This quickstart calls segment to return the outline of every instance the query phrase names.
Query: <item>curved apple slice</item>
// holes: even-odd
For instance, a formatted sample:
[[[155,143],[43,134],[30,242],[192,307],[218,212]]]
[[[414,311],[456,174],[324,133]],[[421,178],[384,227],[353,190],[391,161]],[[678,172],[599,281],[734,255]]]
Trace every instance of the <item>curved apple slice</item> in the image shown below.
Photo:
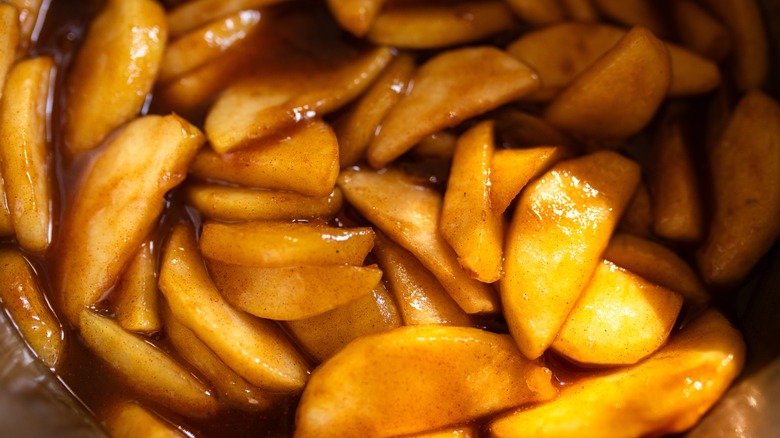
[[[329,9],[340,26],[354,35],[360,37],[364,36],[370,28],[379,12],[384,4],[385,0],[328,0],[327,2]]]

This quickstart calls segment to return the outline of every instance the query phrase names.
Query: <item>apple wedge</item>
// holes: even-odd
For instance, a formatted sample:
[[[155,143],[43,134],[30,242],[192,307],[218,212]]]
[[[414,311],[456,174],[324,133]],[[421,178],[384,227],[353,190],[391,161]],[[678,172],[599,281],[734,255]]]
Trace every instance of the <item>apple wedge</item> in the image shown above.
[[[538,177],[563,158],[570,154],[566,148],[555,146],[521,149],[501,149],[494,152],[490,165],[490,196],[492,211],[497,215],[502,215],[514,199],[531,179]]]
[[[387,437],[426,431],[466,422],[509,408],[552,399],[558,392],[551,382],[551,371],[524,358],[510,337],[472,328],[436,326],[409,326],[355,340],[319,367],[304,391],[297,411],[295,436],[299,438],[357,436]]]
[[[334,17],[341,27],[358,37],[363,37],[372,25],[377,15],[384,5],[385,0],[327,0],[327,4]]]
[[[683,45],[701,55],[718,62],[724,60],[732,50],[733,46],[732,38],[728,29],[704,7],[694,0],[679,0],[672,4],[672,13],[678,34]]]
[[[641,180],[617,228],[621,231],[648,238],[655,237],[653,231],[653,211],[652,199],[647,184]]]
[[[559,2],[555,1],[541,0],[507,0],[506,2],[515,13],[523,22],[536,26],[545,26],[565,20],[565,15],[564,10]]]
[[[14,235],[13,220],[8,207],[5,189],[2,174],[2,166],[0,166],[0,237],[10,237]]]
[[[189,32],[215,21],[220,18],[236,13],[240,11],[263,8],[283,1],[285,0],[191,0],[183,3],[180,3],[168,13],[168,24],[170,31],[171,38],[176,39]]]
[[[119,278],[111,296],[115,297],[114,311],[117,322],[125,329],[132,332],[152,333],[161,330],[161,324],[159,310],[159,291],[157,285],[157,253],[152,251],[156,244],[152,241],[147,241],[140,246]]]
[[[596,7],[603,15],[629,27],[639,25],[648,29],[658,36],[667,36],[672,32],[667,21],[659,9],[654,5],[654,1],[650,0],[592,0]]]
[[[189,433],[157,416],[148,410],[133,402],[126,402],[112,409],[108,415],[105,424],[106,429],[112,438],[132,438],[142,436],[150,438],[181,438],[184,436],[189,436]]]
[[[20,34],[18,14],[17,9],[10,4],[4,3],[0,5],[0,95],[1,97],[7,74],[11,68],[16,58],[16,51],[19,44]]]

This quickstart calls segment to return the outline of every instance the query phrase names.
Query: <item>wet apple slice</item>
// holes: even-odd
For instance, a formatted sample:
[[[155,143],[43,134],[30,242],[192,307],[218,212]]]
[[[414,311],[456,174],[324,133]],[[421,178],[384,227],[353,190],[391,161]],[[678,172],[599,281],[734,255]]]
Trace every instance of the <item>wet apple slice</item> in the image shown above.
[[[115,300],[114,312],[117,322],[125,329],[133,332],[152,333],[161,330],[161,324],[159,310],[159,291],[157,285],[157,252],[152,250],[155,246],[154,241],[145,241],[137,250],[120,277],[112,293]]]
[[[697,2],[690,0],[681,0],[672,3],[672,13],[677,32],[683,45],[701,55],[718,62],[723,61],[733,48],[732,38],[727,28],[704,7]]]
[[[16,59],[16,50],[18,46],[20,35],[18,15],[16,8],[6,3],[0,4],[0,91],[3,88],[7,74]]]
[[[565,148],[554,146],[522,149],[503,149],[495,151],[491,160],[490,177],[490,184],[491,206],[495,214],[500,215],[504,213],[512,201],[529,181],[545,172],[553,165],[569,154]]]
[[[523,22],[536,26],[545,26],[565,20],[565,14],[563,9],[559,2],[544,0],[507,0],[506,2]]]
[[[419,68],[413,79],[413,88],[390,112],[383,121],[380,132],[368,148],[368,161],[374,168],[380,168],[404,153],[425,137],[456,125],[465,120],[488,111],[510,101],[516,100],[539,87],[539,83],[535,73],[525,65],[498,49],[491,47],[472,47],[448,51],[433,58]]]
[[[385,2],[385,0],[328,0],[327,2],[329,9],[340,26],[354,35],[360,37],[364,36],[368,31]]]
[[[203,26],[218,19],[241,11],[261,8],[285,1],[283,0],[192,0],[182,3],[170,11],[167,18],[171,38],[174,39]]]
[[[131,438],[140,436],[158,438],[181,438],[184,436],[189,436],[189,433],[157,416],[148,410],[133,402],[125,402],[112,410],[105,421],[105,426],[111,437],[118,438]]]
[[[355,340],[320,366],[305,389],[296,413],[296,437],[372,436],[387,437],[426,431],[449,425],[463,423],[512,407],[553,398],[558,391],[551,383],[551,371],[524,358],[510,337],[472,328],[436,326],[411,326]]]
[[[665,18],[651,0],[592,0],[595,5],[603,15],[629,27],[639,25],[648,29],[658,36],[668,36],[671,32],[669,25]]]

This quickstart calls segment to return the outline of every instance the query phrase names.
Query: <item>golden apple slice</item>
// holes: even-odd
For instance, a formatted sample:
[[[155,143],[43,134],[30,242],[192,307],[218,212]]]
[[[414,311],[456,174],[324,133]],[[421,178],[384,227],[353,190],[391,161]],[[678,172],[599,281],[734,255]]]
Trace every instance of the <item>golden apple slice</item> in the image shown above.
[[[3,248],[0,252],[0,302],[27,343],[46,366],[52,369],[58,366],[60,358],[64,356],[65,348],[65,342],[64,333],[56,317],[48,306],[47,302],[34,271],[22,254],[15,249]]]
[[[613,236],[603,255],[604,258],[625,269],[663,287],[673,290],[682,294],[686,301],[695,306],[702,306],[708,302],[710,297],[702,282],[690,266],[672,250],[665,246],[648,239],[624,233],[619,233]]]
[[[328,196],[333,190],[339,170],[339,146],[335,134],[328,124],[319,120],[296,125],[291,131],[281,135],[268,138],[251,147],[224,154],[219,153],[209,148],[202,150],[197,156],[190,170],[195,177],[208,180],[219,180],[251,187],[293,191],[310,196]]]
[[[744,362],[745,348],[741,335],[716,310],[710,310],[685,327],[682,331],[673,334],[668,344],[648,359],[634,366],[618,369],[610,373],[576,379],[564,387],[560,396],[549,403],[509,414],[490,423],[490,436],[495,438],[510,437],[563,437],[584,435],[624,437],[657,436],[682,432],[694,425],[722,395],[741,370]]]
[[[0,5],[0,97],[2,94],[7,74],[16,59],[16,50],[19,45],[20,33],[18,16],[18,12],[16,8],[9,4],[4,3]]]
[[[404,153],[426,136],[456,125],[465,120],[488,111],[511,101],[516,100],[538,88],[539,84],[535,73],[525,65],[500,50],[490,47],[472,47],[449,51],[434,57],[421,66],[413,78],[414,85],[409,93],[398,102],[383,120],[381,130],[368,148],[368,161],[374,168],[380,168]]]
[[[311,197],[293,192],[259,189],[244,188],[219,184],[194,182],[185,186],[185,194],[187,203],[209,218],[225,221],[242,221],[312,219],[317,218],[328,220],[336,216],[343,206],[343,196],[341,190],[336,188],[326,197]]]
[[[166,48],[159,72],[158,80],[162,82],[168,81],[215,59],[223,52],[246,39],[248,35],[259,27],[261,20],[261,12],[257,10],[242,10],[223,18],[215,21],[186,34],[169,44]]]
[[[703,209],[695,165],[690,153],[680,120],[668,119],[660,124],[654,149],[655,155],[650,180],[653,203],[653,229],[656,235],[669,240],[689,242],[698,241],[704,233]]]
[[[165,205],[164,195],[183,180],[190,163],[205,139],[200,131],[178,116],[145,116],[126,125],[100,152],[90,167],[86,169],[82,182],[66,208],[67,212],[63,222],[55,274],[56,288],[65,316],[76,326],[82,309],[95,303],[114,285],[122,270],[155,226]]]
[[[159,311],[159,292],[157,284],[157,253],[153,251],[154,241],[147,241],[142,244],[136,252],[119,278],[112,294],[117,297],[114,307],[115,317],[118,323],[125,329],[132,332],[150,333],[159,331],[161,327]]]
[[[566,20],[564,10],[559,2],[546,0],[506,0],[506,2],[523,22],[536,26],[545,26]]]
[[[714,149],[710,151],[709,160],[712,178],[715,206],[708,237],[697,254],[699,269],[706,283],[719,286],[731,285],[742,280],[771,247],[780,235],[780,105],[773,99],[759,91],[752,91],[740,100]]]
[[[658,350],[666,341],[675,323],[683,302],[682,296],[675,292],[649,282],[643,278],[625,271],[609,261],[603,261],[598,267],[564,323],[551,347],[555,351],[576,362],[589,365],[623,365],[634,364]]]
[[[114,130],[137,115],[141,109],[156,79],[167,41],[167,24],[164,10],[158,2],[151,0],[109,0],[104,10],[91,23],[85,40],[78,52],[70,70],[65,90],[66,98],[64,134],[65,142],[71,153],[83,152],[95,148]]]
[[[164,420],[146,409],[135,403],[131,402],[125,402],[111,411],[105,422],[106,429],[112,438],[133,438],[142,436],[149,438],[182,438],[189,435],[186,431],[182,432],[180,428]]]
[[[715,61],[723,61],[732,49],[732,38],[727,28],[698,3],[690,0],[678,0],[671,4],[676,29],[683,45],[697,53]]]
[[[183,359],[209,380],[216,390],[232,404],[238,405],[242,409],[253,411],[262,411],[272,408],[278,397],[252,385],[227,366],[218,356],[189,329],[174,318],[168,305],[162,305],[162,316],[165,326],[165,333],[173,346]]]
[[[661,36],[667,36],[672,33],[668,23],[659,8],[655,5],[653,0],[592,0],[594,4],[604,16],[608,17],[627,26],[632,27],[638,25],[647,28],[656,35]]]
[[[640,169],[637,164],[613,152],[601,151],[579,158],[561,162],[524,190],[516,209],[507,236],[504,267],[505,275],[499,284],[504,313],[510,331],[525,356],[536,359],[549,347],[597,266],[612,233],[639,180]]]
[[[375,254],[383,271],[390,290],[392,292],[405,325],[422,325],[427,324],[450,325],[469,327],[473,325],[469,317],[456,303],[430,271],[425,268],[414,255],[402,248],[381,233],[377,235]]]
[[[551,146],[525,149],[502,149],[494,152],[490,166],[490,186],[491,204],[494,214],[501,215],[506,211],[510,204],[530,180],[539,176],[563,158],[570,154],[564,147]]]
[[[648,124],[666,95],[671,77],[669,55],[665,45],[647,30],[636,26],[624,36],[621,40],[568,85],[545,110],[544,117],[551,124],[573,135],[594,140],[619,140],[635,134]]]
[[[384,0],[328,0],[327,4],[334,17],[341,27],[358,37],[364,36],[368,31],[385,2]]]
[[[294,125],[298,121],[325,114],[341,107],[362,93],[382,71],[393,57],[391,50],[385,47],[378,47],[344,59],[331,60],[329,64],[313,59],[310,55],[290,56],[265,65],[246,78],[238,81],[224,92],[212,106],[206,118],[205,129],[213,148],[218,152],[223,153],[254,144],[259,140]]]
[[[51,176],[53,164],[49,144],[47,109],[53,84],[54,64],[50,57],[39,57],[24,60],[16,64],[8,74],[0,108],[0,160],[9,210],[12,218],[17,241],[22,248],[35,253],[44,253],[51,242],[52,181]]]
[[[307,319],[286,322],[285,326],[293,335],[304,350],[308,352],[310,356],[320,362],[324,361],[353,340],[366,335],[388,331],[401,326],[402,322],[392,297],[380,282],[371,294],[349,304]]]
[[[161,404],[178,413],[190,417],[206,417],[216,413],[217,403],[210,390],[181,365],[165,353],[142,338],[127,332],[111,319],[97,315],[88,309],[84,309],[79,317],[81,337],[87,346],[92,351],[120,376],[128,386],[142,396]]]
[[[309,372],[308,365],[275,323],[253,317],[232,307],[219,293],[209,275],[198,250],[193,227],[188,223],[178,223],[164,249],[159,286],[169,305],[174,317],[192,331],[232,369],[252,384],[266,390],[278,392],[296,392],[301,390],[307,381]]]
[[[367,39],[376,44],[408,49],[432,49],[464,44],[481,40],[511,28],[515,23],[511,11],[503,0],[483,0],[439,4],[433,3],[393,5],[385,8],[378,15],[366,35]]]
[[[167,21],[172,39],[177,38],[187,33],[203,26],[218,19],[238,12],[244,10],[256,9],[282,2],[283,0],[191,0],[180,4],[169,12]]]
[[[393,60],[371,86],[349,109],[334,125],[339,145],[339,157],[341,167],[355,165],[364,158],[366,149],[374,137],[375,133],[384,117],[401,98],[406,91],[416,67],[413,57],[408,54],[401,54]]]
[[[465,426],[463,427],[448,428],[441,430],[432,432],[408,435],[405,435],[405,438],[478,438],[480,435],[479,429],[473,426]]]
[[[275,222],[253,222],[230,224],[214,222],[205,222],[200,239],[200,249],[207,258],[227,263],[247,266],[272,267],[299,266],[307,265],[320,266],[345,265],[361,265],[373,246],[375,234],[371,228],[338,228],[316,224]]]
[[[641,180],[619,224],[618,229],[638,236],[649,237],[654,236],[653,230],[653,211],[652,201],[649,190],[644,182]]]
[[[599,14],[592,2],[592,0],[559,0],[566,14],[570,20],[578,22],[595,22],[599,21]]]
[[[363,169],[348,169],[341,173],[338,183],[349,203],[390,238],[415,255],[427,269],[431,271],[461,308],[468,313],[495,313],[499,308],[498,298],[490,287],[471,278],[459,265],[456,254],[448,245],[440,233],[438,227],[443,197],[432,189],[418,184],[409,176],[398,170],[391,169],[380,172]]]
[[[384,437],[420,432],[469,421],[505,409],[556,397],[557,390],[551,383],[551,372],[522,356],[509,336],[496,334],[473,328],[434,326],[409,326],[359,339],[351,343],[319,367],[304,392],[296,413],[296,437],[312,437],[369,436]]]
[[[2,167],[0,164],[0,237],[8,237],[14,235],[13,220],[10,212],[8,206],[4,182],[2,175]]]
[[[457,143],[458,138],[454,133],[446,131],[427,136],[411,149],[410,153],[418,157],[440,159],[448,162],[452,160]]]
[[[7,4],[14,7],[17,12],[18,28],[18,46],[16,51],[20,57],[24,57],[38,35],[34,35],[36,26],[38,25],[40,12],[45,2],[44,0],[7,0]],[[48,9],[48,2],[46,7]]]
[[[277,320],[295,320],[308,318],[350,303],[366,295],[370,294],[382,278],[382,271],[374,265],[365,267],[344,265],[319,266],[260,267],[235,265],[207,259],[207,266],[216,287],[227,301],[237,308],[262,318]]]
[[[497,130],[506,145],[516,148],[543,146],[560,146],[575,149],[577,145],[573,139],[552,126],[541,118],[519,109],[504,106],[490,115],[495,117]]]

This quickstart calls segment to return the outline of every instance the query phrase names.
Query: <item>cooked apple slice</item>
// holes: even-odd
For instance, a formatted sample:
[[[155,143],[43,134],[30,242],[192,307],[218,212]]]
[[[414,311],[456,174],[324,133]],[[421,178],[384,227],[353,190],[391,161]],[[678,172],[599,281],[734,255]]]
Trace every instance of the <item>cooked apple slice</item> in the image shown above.
[[[178,116],[145,116],[127,124],[101,151],[90,167],[86,169],[83,179],[68,207],[62,227],[56,270],[56,290],[63,305],[64,315],[76,326],[82,309],[95,303],[113,286],[122,270],[155,226],[165,204],[164,195],[183,180],[190,163],[205,139],[199,130]]]
[[[709,301],[710,296],[698,276],[688,264],[672,250],[663,245],[648,239],[625,233],[618,233],[613,236],[603,255],[604,258],[625,269],[663,287],[673,290],[682,294],[686,301],[695,306],[703,306]]]
[[[366,335],[388,331],[401,326],[402,322],[392,297],[380,282],[371,294],[346,305],[313,317],[284,323],[286,327],[298,341],[299,345],[315,359],[320,362],[324,361],[353,340]]]
[[[158,80],[162,82],[168,81],[217,58],[220,54],[246,39],[248,35],[257,29],[261,22],[261,11],[248,9],[240,11],[196,29],[168,44],[160,67]]]
[[[601,151],[579,158],[561,162],[524,190],[508,231],[505,249],[504,276],[500,283],[500,289],[504,313],[510,331],[525,356],[536,359],[549,347],[597,266],[612,233],[639,180],[640,169],[636,163],[613,152]]]
[[[723,61],[732,49],[732,39],[728,29],[699,3],[689,0],[680,0],[671,3],[672,13],[680,39],[684,46],[714,61]]]
[[[509,336],[496,334],[473,328],[434,326],[409,326],[359,339],[351,343],[319,367],[304,392],[296,413],[296,437],[338,437],[347,435],[385,437],[421,432],[459,423],[464,423],[500,410],[554,398],[558,390],[551,384],[551,371],[539,366],[522,356]]]
[[[209,183],[194,182],[186,185],[185,194],[188,204],[193,206],[206,217],[224,221],[242,221],[311,219],[316,218],[328,220],[334,217],[342,209],[343,197],[341,190],[336,188],[326,197],[311,197],[293,192],[259,189],[253,189]]]
[[[658,350],[666,341],[675,323],[683,302],[682,296],[675,292],[652,283],[620,268],[608,261],[602,261],[561,328],[551,348],[566,357],[580,364],[595,365],[623,365],[634,364]]]
[[[504,1],[490,0],[484,1],[463,1],[456,3],[442,3],[405,4],[388,6],[379,13],[366,35],[367,39],[376,44],[408,49],[433,49],[475,42],[510,29],[515,23],[512,13]]]
[[[529,181],[545,172],[557,162],[570,153],[564,147],[550,146],[524,149],[503,149],[495,151],[491,160],[490,177],[490,186],[491,204],[494,214],[499,215],[504,213],[512,201]]]
[[[652,0],[592,0],[595,5],[603,15],[623,24],[629,27],[639,25],[648,29],[658,36],[667,36],[672,33],[667,21],[658,8]]]
[[[653,211],[652,200],[649,191],[645,182],[641,180],[619,224],[618,229],[638,236],[649,237],[654,236],[653,229]]]
[[[468,313],[495,313],[499,308],[498,298],[490,287],[471,278],[459,265],[456,254],[448,245],[439,232],[438,227],[442,202],[442,197],[432,189],[418,184],[409,176],[401,171],[390,169],[380,172],[363,169],[348,169],[341,173],[338,183],[351,205],[389,237],[400,245],[414,254],[426,268],[432,272],[462,309]]]
[[[176,225],[164,250],[159,286],[169,305],[174,317],[193,332],[231,368],[253,385],[270,391],[294,393],[302,389],[308,378],[308,365],[275,323],[253,317],[232,307],[218,292],[207,271],[197,246],[194,229],[191,224],[182,222]]]
[[[697,254],[699,269],[706,283],[719,286],[732,285],[743,279],[780,236],[780,105],[773,99],[759,91],[753,91],[744,96],[737,105],[718,142],[710,153],[709,159],[715,203],[715,207],[707,239]]]
[[[13,236],[14,232],[13,225],[13,220],[10,212],[8,208],[6,193],[2,175],[2,166],[0,166],[0,237],[4,237]]]
[[[2,94],[7,74],[16,59],[16,51],[19,44],[20,34],[18,12],[16,8],[9,4],[4,3],[0,5],[0,96]]]
[[[443,131],[425,137],[416,145],[410,150],[410,154],[418,157],[439,159],[451,162],[457,143],[458,137],[453,133],[449,131]]]
[[[232,404],[236,404],[242,409],[253,411],[262,411],[272,408],[278,400],[279,396],[262,390],[249,383],[226,365],[211,349],[196,336],[194,332],[175,319],[169,308],[165,303],[162,307],[162,316],[165,326],[165,334],[181,357],[208,379],[211,384]]]
[[[568,85],[545,109],[544,118],[554,126],[576,136],[598,141],[623,139],[638,132],[648,124],[666,95],[671,77],[669,55],[665,45],[647,30],[636,26],[624,36],[621,40]]]
[[[79,318],[81,336],[87,347],[91,350],[122,378],[125,383],[140,395],[161,404],[178,413],[190,417],[206,417],[216,413],[217,402],[210,390],[181,365],[165,353],[143,339],[124,330],[113,320],[98,315],[85,308]]]
[[[212,260],[207,260],[208,269],[217,288],[227,301],[237,308],[262,318],[277,320],[295,320],[308,318],[347,304],[371,293],[382,278],[382,272],[375,265],[366,267],[345,265],[317,266],[262,267],[234,265]]]
[[[363,37],[372,25],[378,13],[381,9],[385,1],[383,0],[328,0],[327,3],[334,17],[341,27],[358,37]]]
[[[64,134],[65,142],[71,153],[83,152],[95,148],[114,130],[137,115],[141,109],[156,79],[167,41],[167,23],[164,10],[158,2],[151,0],[109,0],[105,8],[91,24],[84,42],[80,48],[70,70],[65,90],[66,98]]]
[[[188,432],[183,432],[179,427],[167,422],[146,409],[135,403],[131,402],[125,402],[112,410],[105,421],[105,426],[111,437],[116,438],[132,438],[141,436],[153,438],[181,438],[184,436],[189,436]]]
[[[456,303],[430,271],[425,268],[414,255],[402,248],[380,233],[377,237],[375,249],[375,254],[383,271],[390,290],[392,292],[405,325],[419,325],[428,324],[451,325],[467,327],[474,326],[469,317]]]
[[[493,121],[485,121],[473,127],[459,138],[452,162],[448,184],[444,197],[439,225],[441,234],[458,256],[459,263],[473,278],[486,283],[496,282],[502,275],[502,249],[504,233],[504,225],[502,217],[494,213],[491,203],[491,160],[495,151],[494,125]]]
[[[569,19],[576,22],[595,22],[599,21],[599,14],[592,2],[592,0],[559,0]]]
[[[229,153],[221,154],[209,148],[203,149],[196,158],[191,169],[192,174],[197,178],[209,180],[219,180],[251,187],[293,191],[310,196],[326,196],[332,192],[339,171],[339,146],[335,134],[328,124],[318,119],[292,127],[293,129],[280,135],[267,138],[253,146]]]
[[[238,12],[244,10],[256,9],[282,2],[283,0],[191,0],[180,4],[169,12],[168,17],[168,23],[172,39],[177,38],[187,33],[203,26],[218,19]]]
[[[413,86],[410,92],[396,104],[382,122],[382,127],[377,136],[369,146],[367,158],[372,167],[380,168],[404,153],[426,136],[456,125],[463,121],[521,97],[537,88],[539,84],[535,73],[525,65],[500,50],[490,47],[472,47],[448,51],[434,57],[421,66],[413,78]]]
[[[56,317],[48,306],[47,302],[34,271],[22,254],[17,249],[3,248],[0,252],[0,302],[27,343],[46,366],[53,369],[58,365],[65,352],[65,342],[64,333]]]
[[[44,253],[51,242],[52,177],[53,167],[49,138],[47,111],[53,84],[54,62],[49,56],[25,59],[17,63],[8,74],[0,108],[0,159],[8,206],[12,219],[17,241],[22,248],[35,253]]]
[[[346,113],[335,122],[334,127],[339,142],[339,158],[341,167],[355,165],[364,158],[366,149],[372,140],[383,118],[401,98],[405,94],[411,78],[416,68],[413,57],[408,54],[401,54],[394,59],[365,93],[350,107]]]
[[[38,36],[35,30],[39,20],[39,15],[46,0],[8,0],[7,3],[15,8],[17,12],[19,38],[18,46],[16,51],[19,57],[24,57]]]
[[[576,436],[588,431],[601,435],[621,437],[658,436],[683,432],[695,424],[723,394],[741,370],[744,362],[745,348],[741,335],[716,310],[709,310],[678,333],[674,333],[666,346],[646,360],[634,366],[623,368],[601,375],[579,378],[564,386],[561,395],[551,402],[512,413],[493,421],[490,425],[490,437],[553,437]]]
[[[541,118],[519,109],[508,106],[499,109],[490,115],[496,119],[496,127],[504,143],[509,146],[515,148],[546,146],[561,146],[574,149],[578,146],[573,139],[552,126]]]
[[[371,228],[339,228],[306,223],[264,222],[253,222],[229,224],[214,222],[205,222],[200,239],[200,248],[206,258],[233,264],[248,266],[277,267],[310,265],[317,266],[342,265],[361,265],[373,246],[375,234]]]
[[[339,108],[361,94],[383,70],[393,57],[391,50],[385,47],[378,47],[344,59],[332,60],[327,64],[312,58],[308,53],[288,57],[258,67],[254,73],[240,80],[223,92],[210,109],[205,121],[205,130],[213,147],[217,152],[222,153],[251,145],[263,138],[275,134],[303,119],[311,119]]]
[[[132,332],[150,333],[159,331],[161,327],[159,311],[159,291],[157,285],[157,254],[153,250],[155,243],[151,241],[147,241],[140,246],[121,275],[112,293],[116,297],[116,303],[114,307],[115,317],[118,323],[125,329]]]
[[[544,0],[506,0],[507,3],[522,21],[529,24],[537,26],[545,26],[565,20],[565,15],[564,10],[559,2]]]
[[[438,431],[415,434],[405,436],[405,438],[476,438],[480,436],[479,428],[472,426],[464,426],[462,427],[446,428]]]

